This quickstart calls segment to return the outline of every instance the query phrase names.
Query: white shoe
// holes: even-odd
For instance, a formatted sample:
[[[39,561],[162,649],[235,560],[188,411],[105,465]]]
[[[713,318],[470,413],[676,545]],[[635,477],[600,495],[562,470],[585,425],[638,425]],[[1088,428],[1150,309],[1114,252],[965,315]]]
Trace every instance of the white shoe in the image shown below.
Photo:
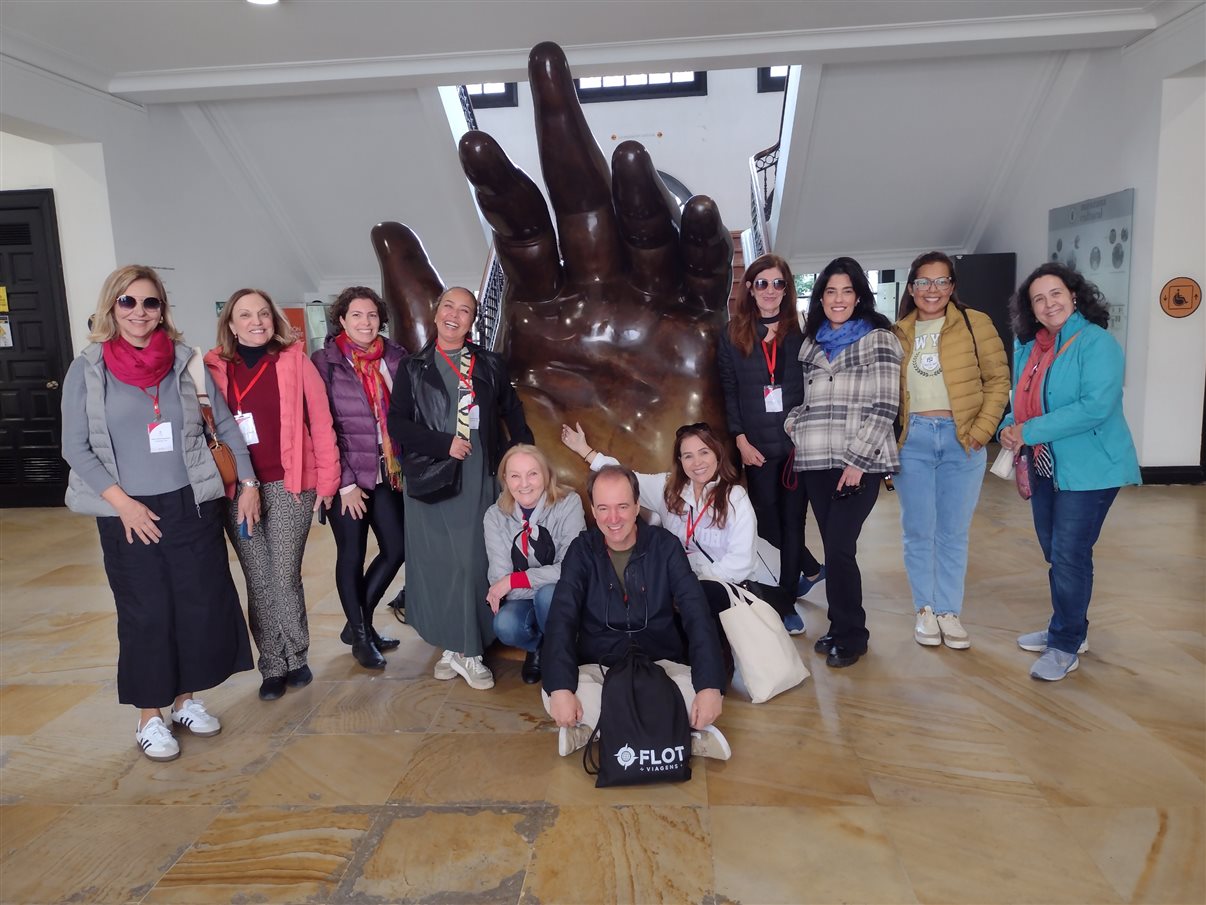
[[[572,727],[563,727],[559,729],[558,750],[560,756],[565,757],[584,747],[590,739],[594,729],[586,724],[579,724]]]
[[[176,759],[180,753],[179,745],[160,716],[154,716],[141,729],[136,730],[136,742],[143,754],[148,758],[154,761],[170,761]]]
[[[947,647],[960,650],[969,648],[971,644],[968,634],[961,624],[958,615],[954,613],[941,613],[935,617],[942,636],[942,640]]]
[[[200,699],[189,698],[180,710],[171,709],[171,722],[186,727],[195,735],[202,737],[209,737],[221,733],[221,724],[217,718],[208,713]]]
[[[484,664],[482,656],[466,657],[459,653],[453,653],[450,662],[451,668],[458,674],[465,679],[469,686],[477,690],[488,690],[494,686],[494,679],[491,671]]]
[[[704,757],[726,761],[731,758],[731,747],[722,733],[713,724],[701,730],[693,730],[691,734],[692,739],[691,752],[692,756]]]
[[[917,643],[926,646],[939,646],[942,642],[941,632],[936,618],[931,607],[927,605],[916,613],[916,619],[914,636]]]
[[[435,665],[433,673],[434,678],[438,680],[451,680],[456,678],[457,674],[451,664],[454,652],[450,650],[445,650],[440,658]]]
[[[1017,643],[1020,649],[1032,652],[1040,653],[1046,650],[1048,634],[1047,629],[1022,635],[1017,638]],[[1079,647],[1077,653],[1081,654],[1086,653],[1089,649],[1086,638]]]

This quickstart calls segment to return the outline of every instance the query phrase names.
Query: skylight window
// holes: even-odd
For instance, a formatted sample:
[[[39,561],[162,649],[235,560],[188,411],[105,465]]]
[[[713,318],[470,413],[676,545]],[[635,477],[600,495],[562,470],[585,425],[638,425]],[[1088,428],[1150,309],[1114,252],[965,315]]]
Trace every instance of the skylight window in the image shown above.
[[[691,96],[702,96],[707,94],[706,72],[678,71],[595,76],[576,79],[579,99],[582,103]]]
[[[466,84],[465,88],[475,109],[506,107],[518,107],[517,88],[517,83],[513,82],[505,83],[484,83]]]

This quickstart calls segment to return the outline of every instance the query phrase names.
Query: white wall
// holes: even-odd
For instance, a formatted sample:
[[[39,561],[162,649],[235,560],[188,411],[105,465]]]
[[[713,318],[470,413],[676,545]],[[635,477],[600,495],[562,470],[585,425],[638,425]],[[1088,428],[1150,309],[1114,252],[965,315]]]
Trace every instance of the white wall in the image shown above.
[[[637,140],[648,149],[656,168],[681,180],[692,193],[710,195],[718,204],[724,222],[730,231],[750,227],[748,158],[778,141],[783,92],[758,93],[754,69],[708,71],[708,96],[595,103],[582,105],[587,122],[607,161],[620,141]],[[544,190],[533,125],[532,99],[529,84],[521,81],[518,87],[519,107],[476,110],[479,128],[495,138],[515,164],[524,170]]]
[[[1202,339],[1206,310],[1176,325],[1159,310],[1158,290],[1172,273],[1203,276],[1202,167],[1206,149],[1200,125],[1195,133],[1192,118],[1165,120],[1165,112],[1174,113],[1194,88],[1174,89],[1166,99],[1164,80],[1204,61],[1206,49],[1201,37],[1206,27],[1206,9],[1199,7],[1125,49],[1072,53],[1032,132],[1038,139],[1022,155],[975,252],[1017,252],[1019,277],[1046,259],[1047,210],[1127,188],[1135,188],[1134,228],[1127,345],[1125,410],[1144,466],[1197,466],[1201,455],[1201,423],[1206,343]],[[1170,232],[1186,228],[1185,241],[1171,241]],[[1168,380],[1170,366],[1185,379]],[[1156,259],[1157,242],[1165,243]],[[1169,201],[1158,209],[1158,197]],[[1159,186],[1169,187],[1160,197]]]

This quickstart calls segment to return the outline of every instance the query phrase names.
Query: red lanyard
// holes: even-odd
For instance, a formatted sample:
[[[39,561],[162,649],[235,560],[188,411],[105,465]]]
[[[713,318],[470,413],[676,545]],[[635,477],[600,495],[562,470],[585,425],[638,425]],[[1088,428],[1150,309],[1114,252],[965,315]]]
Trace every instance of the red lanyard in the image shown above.
[[[693,520],[691,516],[693,509],[689,511],[686,517],[686,522],[687,526],[684,544],[685,549],[689,549],[689,545],[696,530],[710,506],[710,494],[707,502],[705,503],[698,516]]]
[[[230,381],[236,400],[236,413],[242,415],[242,401],[266,370],[270,360],[266,357],[256,372],[246,386],[241,392],[234,378],[232,369]]]
[[[777,358],[778,342],[769,343],[770,349],[769,354],[767,350],[768,343],[764,340],[762,342],[762,351],[768,368],[769,378],[769,383],[773,385]]]
[[[521,534],[521,546],[524,556],[527,556],[529,547],[528,542],[531,532],[531,528],[528,519],[524,518]]]
[[[151,399],[153,403],[155,422],[161,422],[161,416],[159,400],[160,394],[160,385],[156,383],[154,396],[145,388],[140,387],[141,391]]]
[[[471,383],[473,371],[476,361],[476,356],[471,356],[467,375],[463,374],[446,353],[437,345],[436,349],[456,374],[461,382],[467,389],[472,397],[473,393],[473,388]]]

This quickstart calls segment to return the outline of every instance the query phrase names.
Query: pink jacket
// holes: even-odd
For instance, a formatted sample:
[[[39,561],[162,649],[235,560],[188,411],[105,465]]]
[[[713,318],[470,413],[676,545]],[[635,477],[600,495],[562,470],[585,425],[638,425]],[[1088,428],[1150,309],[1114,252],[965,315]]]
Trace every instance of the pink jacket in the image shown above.
[[[330,407],[325,386],[316,369],[305,354],[303,342],[295,342],[280,351],[276,367],[280,398],[280,441],[285,490],[294,493],[316,488],[319,496],[333,496],[339,491],[340,463]],[[216,347],[205,354],[204,359],[218,391],[226,399],[228,384],[227,362],[220,358],[220,349]]]

